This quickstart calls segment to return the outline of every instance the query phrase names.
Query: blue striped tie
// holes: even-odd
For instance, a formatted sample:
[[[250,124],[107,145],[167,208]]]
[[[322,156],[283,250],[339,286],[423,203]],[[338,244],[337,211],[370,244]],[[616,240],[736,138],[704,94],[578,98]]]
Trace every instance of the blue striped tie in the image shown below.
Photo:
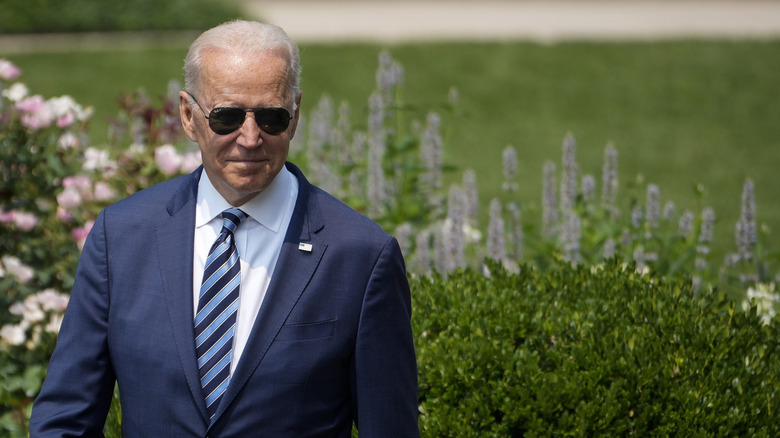
[[[223,227],[211,249],[207,259],[195,319],[196,350],[202,386],[209,414],[213,417],[229,381],[233,342],[239,299],[240,273],[240,265],[233,234],[240,224],[248,216],[239,209],[229,208],[222,213]]]

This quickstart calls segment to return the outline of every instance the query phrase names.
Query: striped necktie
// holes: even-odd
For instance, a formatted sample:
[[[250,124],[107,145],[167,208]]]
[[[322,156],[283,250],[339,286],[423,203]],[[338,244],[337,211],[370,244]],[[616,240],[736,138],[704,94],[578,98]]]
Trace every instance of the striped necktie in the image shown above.
[[[234,232],[247,215],[239,209],[231,208],[222,212],[223,226],[207,257],[195,320],[196,350],[203,391],[210,416],[214,415],[230,379],[230,365],[233,353],[233,343],[239,299],[240,273],[239,259],[234,240]]]

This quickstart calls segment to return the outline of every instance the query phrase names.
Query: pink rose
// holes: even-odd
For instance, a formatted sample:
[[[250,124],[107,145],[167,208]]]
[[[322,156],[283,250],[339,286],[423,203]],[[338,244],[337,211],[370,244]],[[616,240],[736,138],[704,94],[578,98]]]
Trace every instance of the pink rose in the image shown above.
[[[13,275],[22,283],[26,283],[32,279],[34,275],[34,271],[29,267],[23,264],[18,258],[11,256],[6,256],[2,258],[2,262],[7,272]]]
[[[81,228],[77,228],[72,231],[72,235],[79,249],[82,250],[86,240],[94,224],[94,221],[89,221]]]
[[[82,168],[86,170],[103,170],[112,165],[110,160],[108,151],[102,150],[94,147],[90,147],[85,150],[84,164],[83,162]]]
[[[58,146],[62,149],[69,149],[74,148],[79,146],[81,142],[77,136],[70,132],[66,132],[59,138],[58,142]]]
[[[0,59],[0,78],[7,81],[12,80],[16,78],[21,74],[21,70],[19,68],[9,61],[4,59]]]
[[[73,214],[65,208],[61,206],[59,206],[56,213],[55,217],[59,220],[65,222],[70,222],[73,218]]]
[[[50,126],[55,116],[41,95],[35,95],[24,99],[16,103],[15,107],[24,113],[21,118],[22,124],[28,128],[34,130],[41,128]]]
[[[77,190],[82,196],[86,195],[90,193],[92,184],[91,180],[88,176],[84,175],[77,175],[73,176],[65,177],[62,182],[62,186],[67,189],[72,188]]]
[[[35,95],[26,98],[16,103],[15,107],[20,110],[27,113],[36,113],[42,111],[47,108],[45,99],[40,95]]]
[[[167,175],[172,175],[178,173],[182,160],[178,153],[173,145],[168,144],[157,147],[155,150],[155,163],[160,170]]]
[[[4,211],[0,208],[0,223],[9,223],[14,221],[15,212],[13,211],[6,212]]]
[[[59,205],[66,209],[71,209],[80,206],[82,203],[82,197],[78,190],[73,187],[68,187],[56,197]]]
[[[24,114],[21,118],[22,125],[29,129],[33,131],[50,126],[51,120],[44,117],[40,117],[36,114]]]
[[[17,325],[12,325],[8,324],[3,326],[0,330],[0,340],[9,345],[23,345],[26,339],[26,333],[24,327]]]
[[[21,315],[25,321],[29,323],[33,323],[41,321],[45,318],[45,314],[38,301],[35,296],[28,296],[23,302],[22,311]]]
[[[50,333],[58,334],[63,320],[64,315],[56,313],[50,316],[49,324],[46,325],[45,330]]]
[[[17,227],[24,231],[29,231],[35,227],[38,222],[38,218],[32,213],[21,212],[17,211],[14,215],[13,220]]]
[[[74,123],[75,119],[75,116],[70,112],[67,113],[57,118],[57,122],[56,123],[58,127],[62,128],[66,128],[70,126]]]
[[[15,83],[6,89],[2,91],[2,95],[9,99],[10,101],[15,102],[21,101],[23,99],[29,94],[29,89],[22,83]]]
[[[53,310],[59,312],[65,312],[69,299],[68,295],[60,293],[53,289],[46,289],[36,294],[37,300],[40,304],[43,310],[48,312]]]
[[[189,173],[192,172],[200,166],[202,162],[201,153],[200,151],[197,151],[184,154],[181,159],[180,170],[185,173]]]
[[[56,117],[61,117],[69,113],[73,114],[73,113],[79,109],[79,105],[75,102],[73,98],[69,96],[63,96],[59,97],[50,98],[47,102],[47,104]]]
[[[106,201],[114,199],[116,197],[116,193],[109,185],[109,184],[103,181],[95,183],[93,196],[95,200],[100,201]]]
[[[12,315],[21,316],[24,314],[26,308],[23,302],[16,302],[9,306],[9,311]]]

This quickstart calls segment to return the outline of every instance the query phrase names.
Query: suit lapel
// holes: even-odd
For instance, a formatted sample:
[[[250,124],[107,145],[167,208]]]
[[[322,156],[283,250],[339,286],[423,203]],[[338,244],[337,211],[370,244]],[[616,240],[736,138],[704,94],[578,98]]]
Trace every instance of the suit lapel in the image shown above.
[[[196,171],[181,186],[166,206],[168,214],[157,223],[156,230],[161,275],[167,307],[176,348],[188,386],[204,418],[209,419],[202,392],[195,351],[193,321],[193,263],[196,193],[201,171]]]
[[[311,185],[294,165],[287,163],[287,168],[297,177],[299,184],[299,192],[295,207],[272,279],[241,358],[214,418],[215,421],[230,404],[260,364],[273,341],[311,279],[325,252],[327,243],[318,239],[316,234],[324,226]],[[299,249],[301,243],[311,244],[311,251]]]

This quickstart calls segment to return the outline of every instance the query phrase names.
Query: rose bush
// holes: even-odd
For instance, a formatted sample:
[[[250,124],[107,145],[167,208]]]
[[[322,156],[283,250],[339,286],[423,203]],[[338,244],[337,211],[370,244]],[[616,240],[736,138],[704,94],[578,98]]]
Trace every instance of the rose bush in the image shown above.
[[[80,253],[71,236],[87,221],[74,218],[63,220],[56,196],[66,178],[74,173],[85,141],[84,128],[92,110],[83,107],[67,96],[46,99],[39,95],[32,95],[22,82],[14,82],[22,72],[9,61],[0,59],[0,261],[0,359],[0,425],[13,433],[26,431],[26,420],[32,399],[38,392],[67,301],[66,293],[72,283],[73,267]]]
[[[0,428],[13,436],[25,436],[32,401],[40,388],[67,302],[81,248],[99,211],[108,204],[179,173],[192,172],[200,163],[197,150],[181,154],[171,143],[159,144],[164,140],[182,140],[175,105],[169,102],[162,109],[148,111],[148,103],[141,92],[125,97],[119,116],[114,121],[114,134],[109,145],[97,147],[89,143],[86,129],[93,110],[79,104],[69,96],[47,98],[34,94],[19,79],[22,71],[9,61],[0,59],[0,292]]]

